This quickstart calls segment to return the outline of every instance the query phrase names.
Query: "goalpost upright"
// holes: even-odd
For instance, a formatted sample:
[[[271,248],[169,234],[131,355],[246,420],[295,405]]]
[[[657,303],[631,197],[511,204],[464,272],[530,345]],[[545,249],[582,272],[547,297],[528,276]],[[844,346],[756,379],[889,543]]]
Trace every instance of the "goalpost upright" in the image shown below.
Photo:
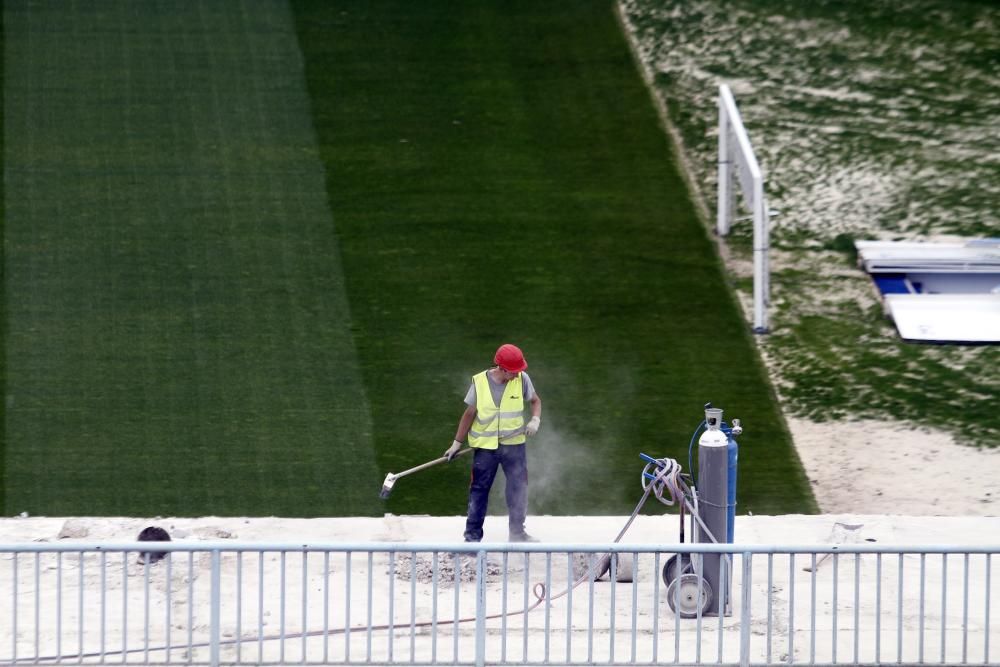
[[[738,181],[743,201],[751,214],[753,226],[754,287],[753,292],[754,313],[753,332],[758,333],[768,333],[767,309],[769,301],[769,264],[768,260],[769,238],[769,213],[764,192],[764,178],[730,89],[728,85],[721,84],[719,94],[718,184],[717,231],[721,237],[729,233],[734,210],[733,179]]]

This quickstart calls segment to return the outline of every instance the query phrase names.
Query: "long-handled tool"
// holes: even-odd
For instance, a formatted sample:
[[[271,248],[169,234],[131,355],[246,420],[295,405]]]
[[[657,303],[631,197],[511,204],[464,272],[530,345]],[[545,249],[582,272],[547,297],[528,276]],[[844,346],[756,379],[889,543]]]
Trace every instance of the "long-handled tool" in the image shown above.
[[[399,473],[388,473],[384,481],[380,494],[380,498],[384,499],[388,498],[396,481],[402,477],[415,473],[438,464],[449,461],[449,457],[443,456]],[[458,451],[452,458],[453,459],[470,451],[472,448],[468,447]]]

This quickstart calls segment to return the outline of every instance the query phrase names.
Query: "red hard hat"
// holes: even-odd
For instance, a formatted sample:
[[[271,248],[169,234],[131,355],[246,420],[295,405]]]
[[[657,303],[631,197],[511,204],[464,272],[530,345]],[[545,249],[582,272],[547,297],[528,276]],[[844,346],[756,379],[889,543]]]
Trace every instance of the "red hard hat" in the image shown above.
[[[521,350],[516,346],[512,344],[503,344],[498,348],[493,361],[501,368],[509,372],[520,372],[526,370],[528,365]]]

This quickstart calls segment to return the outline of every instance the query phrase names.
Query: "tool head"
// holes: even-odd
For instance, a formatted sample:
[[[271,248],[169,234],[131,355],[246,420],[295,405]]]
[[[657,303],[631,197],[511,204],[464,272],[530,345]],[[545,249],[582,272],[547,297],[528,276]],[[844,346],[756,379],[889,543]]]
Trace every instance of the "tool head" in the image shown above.
[[[397,478],[397,476],[392,473],[388,473],[386,477],[383,484],[380,494],[380,499],[387,499],[391,493],[394,484]]]

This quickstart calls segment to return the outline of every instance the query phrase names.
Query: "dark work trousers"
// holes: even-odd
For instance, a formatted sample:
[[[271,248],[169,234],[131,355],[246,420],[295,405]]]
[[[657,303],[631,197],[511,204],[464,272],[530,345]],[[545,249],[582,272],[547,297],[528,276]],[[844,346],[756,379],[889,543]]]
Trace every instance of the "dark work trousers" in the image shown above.
[[[501,445],[495,450],[475,449],[474,454],[472,476],[470,486],[466,529],[464,534],[466,541],[479,542],[483,536],[483,526],[486,515],[490,491],[497,473],[498,467],[502,467],[506,480],[505,496],[508,508],[509,526],[509,535],[520,535],[524,533],[524,525],[527,509],[527,487],[528,483],[526,459],[526,445]]]

